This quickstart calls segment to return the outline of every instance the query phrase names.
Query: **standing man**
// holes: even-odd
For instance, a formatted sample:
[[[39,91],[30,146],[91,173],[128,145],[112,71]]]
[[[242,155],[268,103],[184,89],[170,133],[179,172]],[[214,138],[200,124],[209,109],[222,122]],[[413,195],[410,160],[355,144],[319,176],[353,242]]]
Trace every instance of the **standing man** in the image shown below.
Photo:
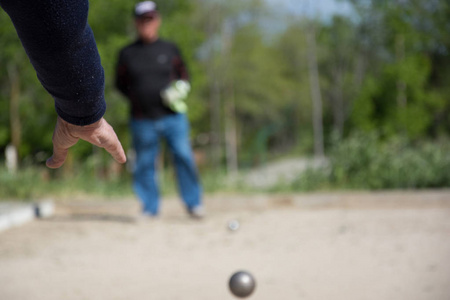
[[[134,174],[134,189],[142,204],[142,209],[144,217],[153,217],[159,214],[159,194],[157,181],[156,162],[159,151],[159,141],[162,137],[166,142],[173,156],[175,165],[179,190],[188,213],[195,218],[201,218],[204,214],[201,198],[202,193],[189,139],[189,124],[186,115],[186,106],[183,100],[187,97],[190,88],[188,74],[179,50],[176,45],[170,42],[160,39],[158,33],[161,22],[161,17],[154,2],[150,1],[144,1],[135,5],[135,24],[138,35],[138,40],[122,49],[120,53],[117,66],[116,87],[129,99],[131,108],[131,129],[134,148],[137,156]]]

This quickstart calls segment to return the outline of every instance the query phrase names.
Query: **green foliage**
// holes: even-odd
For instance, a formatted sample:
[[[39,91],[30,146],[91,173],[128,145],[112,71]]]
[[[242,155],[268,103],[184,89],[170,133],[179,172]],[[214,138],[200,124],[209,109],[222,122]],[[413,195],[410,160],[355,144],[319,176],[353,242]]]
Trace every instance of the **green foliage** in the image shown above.
[[[358,9],[360,16],[364,18],[361,22],[361,28],[366,33],[365,38],[370,44],[370,51],[363,43],[361,49],[370,56],[371,68],[362,84],[362,88],[356,97],[351,116],[351,129],[372,130],[379,127],[383,132],[394,135],[400,132],[412,138],[423,138],[429,135],[431,130],[442,131],[447,124],[439,116],[449,108],[448,96],[441,92],[446,89],[444,82],[435,79],[445,77],[450,66],[448,54],[444,60],[442,51],[447,53],[450,48],[449,40],[443,32],[444,28],[449,28],[450,24],[448,17],[450,12],[448,2],[439,0],[428,3],[419,0],[396,1],[373,0],[362,3],[355,1],[351,1]]]
[[[91,165],[86,164],[80,170],[72,171],[69,175],[63,170],[51,171],[44,167],[33,166],[24,168],[19,172],[15,174],[10,173],[4,168],[0,168],[0,195],[0,199],[18,199],[31,201],[45,197],[70,198],[74,198],[88,195],[108,197],[132,196],[130,176],[122,176],[115,178],[105,178],[103,179],[96,174]]]
[[[227,1],[209,0],[157,0],[163,17],[161,37],[175,41],[180,47],[191,75],[193,90],[188,101],[193,141],[202,140],[201,146],[207,154],[218,149],[219,154],[217,170],[222,170],[227,158],[223,153],[225,138],[225,123],[232,118],[236,123],[237,148],[241,166],[250,167],[281,155],[303,155],[311,153],[313,148],[312,117],[306,36],[312,22],[316,25],[320,89],[323,101],[324,136],[332,167],[322,170],[308,170],[293,186],[280,186],[274,189],[312,190],[318,188],[400,188],[449,186],[448,177],[443,170],[448,166],[448,142],[426,142],[450,135],[450,34],[450,4],[445,0],[426,1],[416,0],[349,0],[357,13],[350,18],[336,16],[328,22],[300,19],[286,12],[283,30],[272,28],[269,23],[274,13],[262,0]],[[22,168],[41,164],[52,152],[51,138],[56,116],[52,99],[40,85],[8,17],[0,9],[0,152],[11,142],[10,107],[14,70],[19,74],[19,114],[21,122],[21,144],[19,150]],[[136,39],[132,14],[135,1],[98,0],[90,2],[89,22],[95,35],[106,76],[105,94],[108,108],[105,116],[115,129],[125,148],[130,148],[128,102],[113,88],[117,56],[121,48]],[[108,180],[94,184],[111,159],[105,152],[96,150],[89,144],[81,142],[70,150],[71,160],[67,173],[85,174],[73,180],[74,186],[55,175],[49,184],[38,185],[41,171],[26,169],[14,178],[2,171],[0,194],[26,197],[52,190],[53,183],[65,185],[72,193],[77,188],[92,192],[108,190]],[[215,191],[224,188],[225,174],[210,171],[211,161],[205,160],[205,191]],[[163,189],[173,192],[176,188],[168,182]],[[170,172],[164,182],[174,181]]]
[[[359,96],[355,102],[352,117],[354,123],[357,128],[365,130],[373,130],[380,127],[383,132],[393,135],[401,132],[412,138],[418,138],[426,136],[428,128],[430,128],[433,116],[443,109],[445,105],[443,98],[435,94],[431,89],[427,88],[427,83],[429,76],[430,64],[428,58],[419,55],[408,57],[399,63],[386,65],[381,76],[376,79],[370,76],[366,81]],[[404,84],[406,88],[404,94],[405,103],[401,104],[398,97],[400,96],[399,84]]]
[[[396,137],[385,140],[378,134],[373,132],[369,133],[358,132],[344,140],[336,141],[330,157],[330,166],[321,169],[309,170],[300,176],[292,186],[294,190],[305,190],[329,188],[362,189],[378,190],[383,189],[412,189],[446,187],[450,186],[450,176],[448,172],[450,165],[450,140],[432,141],[413,143],[404,138]]]

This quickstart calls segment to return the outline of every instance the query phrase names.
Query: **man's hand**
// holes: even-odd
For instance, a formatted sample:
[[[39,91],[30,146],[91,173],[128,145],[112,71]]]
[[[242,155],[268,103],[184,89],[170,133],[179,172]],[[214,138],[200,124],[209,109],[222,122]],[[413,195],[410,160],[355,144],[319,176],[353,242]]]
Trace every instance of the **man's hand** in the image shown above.
[[[66,160],[68,149],[77,143],[79,138],[108,151],[117,162],[122,163],[126,163],[126,158],[124,150],[113,129],[103,118],[97,122],[86,126],[77,126],[69,123],[58,117],[52,140],[53,144],[53,156],[47,160],[46,165],[50,168],[60,168]]]

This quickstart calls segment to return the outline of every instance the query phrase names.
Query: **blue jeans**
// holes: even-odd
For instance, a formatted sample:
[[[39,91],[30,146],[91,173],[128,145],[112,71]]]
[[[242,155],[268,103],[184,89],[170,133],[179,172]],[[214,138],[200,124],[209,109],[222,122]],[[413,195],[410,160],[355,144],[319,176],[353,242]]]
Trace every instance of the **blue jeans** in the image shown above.
[[[185,114],[176,114],[167,116],[157,120],[143,119],[135,119],[131,120],[131,128],[133,140],[133,145],[136,152],[136,161],[134,173],[134,188],[135,192],[142,203],[142,209],[144,214],[157,215],[159,212],[159,195],[156,160],[159,153],[159,141],[162,137],[166,141],[169,149],[173,156],[176,172],[179,191],[187,210],[190,210],[201,205],[201,198],[202,190],[194,160],[189,138],[189,123]]]

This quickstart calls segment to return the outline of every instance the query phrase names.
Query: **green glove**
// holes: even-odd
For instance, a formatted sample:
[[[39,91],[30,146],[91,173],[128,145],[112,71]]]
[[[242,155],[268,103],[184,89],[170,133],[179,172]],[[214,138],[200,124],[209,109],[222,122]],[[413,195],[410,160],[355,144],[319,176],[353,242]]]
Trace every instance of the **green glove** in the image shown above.
[[[184,80],[178,80],[176,81],[172,81],[169,86],[161,92],[161,96],[165,105],[175,112],[181,113],[185,113],[187,110],[187,106],[185,102],[184,102],[187,97],[189,93],[191,88],[189,82]]]

